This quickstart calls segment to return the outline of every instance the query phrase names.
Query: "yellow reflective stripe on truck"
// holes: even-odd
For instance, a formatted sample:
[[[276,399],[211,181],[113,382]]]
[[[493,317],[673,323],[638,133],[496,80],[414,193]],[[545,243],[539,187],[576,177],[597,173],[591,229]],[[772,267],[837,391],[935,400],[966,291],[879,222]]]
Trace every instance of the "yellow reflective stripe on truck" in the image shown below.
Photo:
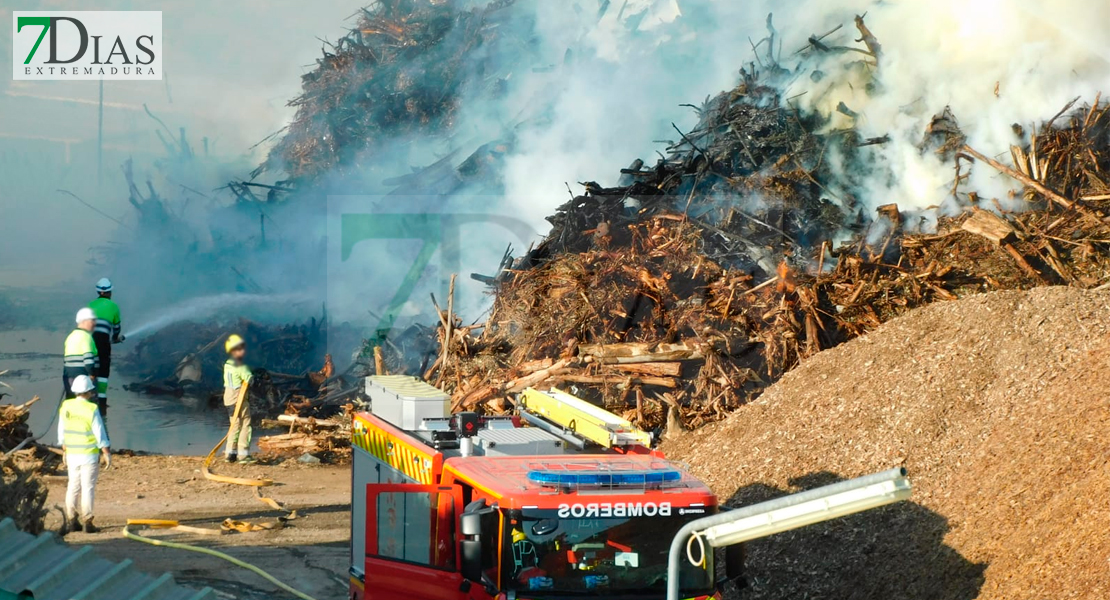
[[[406,443],[373,426],[367,426],[356,418],[352,432],[352,444],[372,455],[380,461],[397,470],[416,482],[428,485],[434,484],[435,475],[432,462],[432,457],[422,452],[418,452]]]

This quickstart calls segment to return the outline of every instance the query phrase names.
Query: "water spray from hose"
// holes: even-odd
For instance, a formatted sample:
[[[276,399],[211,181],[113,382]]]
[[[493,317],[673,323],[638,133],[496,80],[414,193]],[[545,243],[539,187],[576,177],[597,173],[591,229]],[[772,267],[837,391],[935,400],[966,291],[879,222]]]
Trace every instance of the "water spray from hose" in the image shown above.
[[[175,323],[209,317],[228,310],[249,308],[255,310],[282,307],[295,307],[309,302],[315,299],[311,294],[302,293],[270,294],[257,294],[231,293],[193,298],[171,306],[163,310],[155,317],[126,332],[125,337],[132,338],[151,334]]]

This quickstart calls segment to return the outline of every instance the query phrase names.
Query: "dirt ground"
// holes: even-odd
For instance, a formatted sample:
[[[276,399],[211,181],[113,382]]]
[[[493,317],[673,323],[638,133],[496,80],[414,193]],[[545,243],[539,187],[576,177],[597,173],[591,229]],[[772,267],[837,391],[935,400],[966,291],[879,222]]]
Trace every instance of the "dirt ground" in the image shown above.
[[[282,514],[256,499],[251,488],[212,482],[202,478],[200,458],[156,456],[127,457],[115,456],[112,468],[101,472],[96,499],[96,523],[105,530],[96,534],[77,533],[66,536],[67,544],[92,545],[98,554],[111,560],[132,559],[138,568],[151,572],[171,572],[179,583],[200,587],[209,585],[227,599],[277,598],[289,596],[255,574],[214,557],[176,549],[149,546],[121,537],[121,528],[129,518],[175,519],[192,526],[217,528],[225,518],[257,522],[273,522]],[[346,598],[348,564],[350,471],[348,466],[308,466],[289,460],[279,464],[247,466],[216,464],[212,469],[219,474],[242,477],[268,477],[278,482],[263,493],[296,510],[299,517],[280,530],[228,534],[217,538],[150,530],[143,535],[214,548],[264,569],[291,586],[321,600]],[[50,477],[48,505],[64,505],[65,477]],[[60,510],[54,510],[46,526],[56,531],[61,523]]]
[[[739,593],[743,599],[856,598],[923,600],[1110,598],[1110,423],[1110,293],[1043,287],[1028,292],[1002,292],[932,305],[889,322],[872,333],[811,358],[725,422],[678,436],[664,445],[670,457],[685,461],[726,500],[741,505],[900,465],[907,467],[914,486],[912,501],[753,542],[749,546],[750,586]]]

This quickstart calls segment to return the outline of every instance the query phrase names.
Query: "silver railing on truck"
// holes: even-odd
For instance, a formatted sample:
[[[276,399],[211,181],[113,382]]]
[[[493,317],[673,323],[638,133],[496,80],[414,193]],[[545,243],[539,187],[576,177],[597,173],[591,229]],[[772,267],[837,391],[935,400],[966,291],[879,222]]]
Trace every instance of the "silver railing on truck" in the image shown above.
[[[864,511],[908,499],[913,488],[903,467],[890,470],[841,482],[772,500],[724,512],[689,522],[675,535],[670,547],[668,563],[667,600],[679,600],[679,577],[681,561],[685,559],[694,563],[694,543],[700,545],[700,555],[703,562],[707,544],[714,548],[728,546]]]

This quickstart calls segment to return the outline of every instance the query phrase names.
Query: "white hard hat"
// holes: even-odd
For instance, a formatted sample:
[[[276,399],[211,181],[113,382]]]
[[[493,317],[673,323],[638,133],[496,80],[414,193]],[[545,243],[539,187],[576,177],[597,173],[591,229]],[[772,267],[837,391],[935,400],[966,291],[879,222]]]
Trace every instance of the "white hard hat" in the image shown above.
[[[76,394],[83,394],[94,390],[96,387],[91,378],[86,375],[79,375],[73,381],[71,387],[71,391]]]
[[[111,280],[107,278],[101,278],[96,285],[96,289],[98,292],[105,293],[112,291],[113,287]]]
[[[96,313],[90,308],[86,307],[79,310],[76,315],[76,323],[79,324],[84,321],[91,320],[96,320]]]

